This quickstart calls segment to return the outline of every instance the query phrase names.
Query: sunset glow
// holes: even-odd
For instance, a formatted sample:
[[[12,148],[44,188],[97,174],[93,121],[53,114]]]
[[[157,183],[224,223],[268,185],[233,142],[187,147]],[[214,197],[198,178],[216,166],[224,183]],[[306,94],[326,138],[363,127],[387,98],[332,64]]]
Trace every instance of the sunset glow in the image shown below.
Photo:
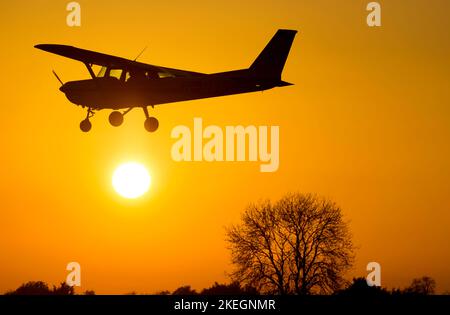
[[[356,248],[353,269],[347,270],[346,279],[367,276],[370,261],[381,265],[383,288],[406,288],[414,278],[426,275],[436,279],[438,292],[450,292],[450,80],[449,1],[382,1],[382,27],[368,27],[366,6],[371,0],[337,1],[322,0],[212,1],[78,1],[81,6],[81,26],[69,27],[66,22],[68,0],[44,1],[7,1],[2,5],[0,24],[5,35],[0,37],[2,104],[0,175],[2,206],[0,213],[0,294],[33,280],[42,280],[52,286],[66,280],[68,262],[79,262],[82,270],[81,285],[76,291],[95,290],[96,294],[154,293],[189,285],[198,291],[217,283],[228,283],[233,269],[225,228],[239,223],[247,205],[263,200],[277,201],[288,193],[310,193],[331,199],[342,209],[343,221],[347,222]],[[69,102],[52,70],[63,83],[92,79],[84,63],[34,48],[36,44],[59,44],[83,48],[148,64],[206,74],[249,68],[278,29],[298,30],[282,73],[282,80],[294,84],[260,92],[148,106],[148,115],[159,120],[158,130],[150,133],[143,127],[146,116],[141,107],[127,112],[120,127],[110,126],[109,117],[113,109],[99,110],[90,119],[93,128],[87,133],[80,131],[79,123],[87,118],[87,109]],[[226,130],[230,127],[253,128],[253,142],[239,148],[237,135],[233,144]],[[260,139],[267,139],[267,145],[261,145]],[[98,64],[91,70],[99,74]]]

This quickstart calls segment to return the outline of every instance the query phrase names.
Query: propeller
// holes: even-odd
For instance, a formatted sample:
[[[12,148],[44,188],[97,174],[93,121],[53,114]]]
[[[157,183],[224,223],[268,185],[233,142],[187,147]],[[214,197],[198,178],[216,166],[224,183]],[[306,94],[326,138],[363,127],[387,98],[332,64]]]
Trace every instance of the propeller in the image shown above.
[[[62,81],[54,70],[52,70],[53,73],[57,79],[61,84],[62,85],[64,85],[63,81]]]

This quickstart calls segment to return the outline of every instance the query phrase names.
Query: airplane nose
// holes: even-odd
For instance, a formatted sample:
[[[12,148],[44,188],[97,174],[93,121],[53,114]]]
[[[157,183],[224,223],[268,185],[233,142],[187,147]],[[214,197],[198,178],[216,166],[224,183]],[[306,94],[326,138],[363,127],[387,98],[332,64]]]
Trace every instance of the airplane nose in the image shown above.
[[[59,89],[61,92],[66,93],[68,90],[67,84],[63,84]]]

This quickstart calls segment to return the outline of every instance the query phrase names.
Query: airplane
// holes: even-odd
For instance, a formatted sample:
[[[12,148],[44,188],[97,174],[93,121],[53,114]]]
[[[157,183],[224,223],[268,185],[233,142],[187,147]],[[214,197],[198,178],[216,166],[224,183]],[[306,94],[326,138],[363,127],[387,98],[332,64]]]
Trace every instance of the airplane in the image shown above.
[[[142,108],[146,118],[144,124],[145,129],[150,132],[157,131],[160,122],[148,114],[148,107],[168,103],[252,92],[293,85],[281,80],[281,74],[297,31],[279,29],[248,69],[244,69],[225,72],[208,74],[164,67],[147,64],[132,60],[66,45],[52,44],[40,44],[33,46],[41,50],[79,61],[85,65],[92,79],[73,81],[63,83],[54,70],[53,73],[61,84],[60,91],[64,93],[69,101],[83,108],[87,107],[87,114],[85,119],[81,121],[80,128],[84,133],[91,130],[92,125],[90,121],[95,111],[106,109],[114,110],[109,114],[109,121],[112,126],[120,126],[123,122],[124,116],[134,108]],[[96,76],[93,70],[92,65],[102,66],[100,70]]]

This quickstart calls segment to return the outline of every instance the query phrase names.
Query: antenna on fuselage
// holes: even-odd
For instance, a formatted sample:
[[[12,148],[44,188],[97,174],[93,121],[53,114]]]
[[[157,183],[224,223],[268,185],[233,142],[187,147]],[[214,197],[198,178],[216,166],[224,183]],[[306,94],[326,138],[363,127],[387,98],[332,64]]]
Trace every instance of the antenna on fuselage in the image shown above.
[[[54,70],[52,70],[53,73],[57,79],[61,84],[62,85],[64,85],[63,81],[62,81]]]
[[[137,56],[134,60],[135,61],[140,57],[147,48],[147,46],[145,47],[144,48]]]

